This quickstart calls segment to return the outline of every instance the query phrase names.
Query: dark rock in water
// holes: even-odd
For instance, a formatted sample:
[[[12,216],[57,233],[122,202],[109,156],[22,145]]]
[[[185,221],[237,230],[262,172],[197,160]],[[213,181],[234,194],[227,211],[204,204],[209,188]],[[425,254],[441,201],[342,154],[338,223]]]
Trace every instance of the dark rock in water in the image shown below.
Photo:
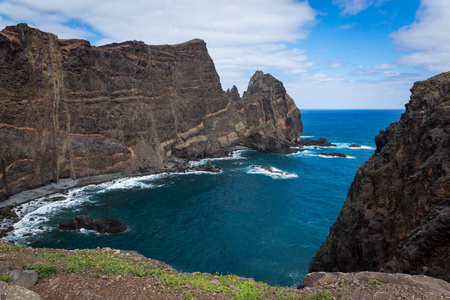
[[[193,169],[197,171],[202,171],[209,172],[218,173],[222,170],[220,168],[213,166],[212,165],[210,160],[207,160],[207,163],[204,165],[199,166],[195,166]]]
[[[140,173],[160,168],[175,158],[196,159],[221,156],[229,148],[239,145],[266,152],[287,153],[301,135],[303,128],[300,112],[280,81],[258,70],[251,78],[247,90],[241,98],[236,87],[226,92],[222,90],[220,80],[204,41],[196,39],[181,44],[152,46],[142,42],[132,41],[94,47],[87,41],[76,39],[59,39],[55,35],[32,28],[25,24],[7,27],[0,32],[0,100],[2,104],[0,112],[0,177],[0,201],[23,190],[34,188],[69,177],[73,179],[109,173]]]
[[[117,220],[103,219],[90,219],[90,217],[85,215],[78,215],[72,220],[66,222],[62,222],[58,225],[60,230],[78,230],[83,229],[92,230],[96,231],[100,233],[118,233],[123,232],[127,229],[126,225],[122,222]]]
[[[22,237],[26,237],[34,235],[31,233],[26,233],[22,235],[24,236]]]
[[[56,196],[58,197],[54,197],[49,200],[54,201],[56,201],[54,202],[59,201],[66,200],[68,198],[64,196]]]
[[[441,74],[421,82],[416,82],[411,90],[411,99],[399,121],[392,124],[375,138],[377,148],[374,155],[358,169],[344,205],[336,221],[330,229],[330,234],[317,253],[310,266],[310,271],[348,272],[359,271],[382,271],[397,273],[422,274],[450,281],[450,97],[450,72]]]
[[[352,148],[361,148],[361,145],[355,144],[351,144],[347,147]]]
[[[269,172],[273,174],[285,175],[289,175],[290,174],[285,172],[279,171],[277,170],[272,167],[263,165],[261,166],[250,166],[250,168],[259,169],[261,169]]]
[[[335,153],[319,153],[318,155],[322,156],[333,157],[341,158],[345,158],[348,157],[344,154],[333,152]]]
[[[326,138],[320,137],[322,138],[314,139],[301,139],[295,143],[301,146],[311,146],[330,147],[335,147],[338,145],[330,143]]]

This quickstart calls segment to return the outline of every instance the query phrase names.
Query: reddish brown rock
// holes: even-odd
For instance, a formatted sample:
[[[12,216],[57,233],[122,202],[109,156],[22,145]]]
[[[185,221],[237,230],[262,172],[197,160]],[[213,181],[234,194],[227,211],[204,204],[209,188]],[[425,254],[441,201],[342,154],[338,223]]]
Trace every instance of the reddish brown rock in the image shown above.
[[[310,266],[310,271],[382,271],[415,274],[422,274],[450,281],[450,201],[450,71],[421,82],[416,82],[411,90],[411,99],[399,121],[392,124],[375,138],[377,148],[374,155],[357,171],[346,201],[337,220],[331,228],[329,236],[317,253]]]
[[[300,113],[280,82],[268,74],[257,72],[249,84],[249,90],[242,99],[235,87],[227,92],[223,91],[214,64],[209,55],[204,41],[196,39],[179,45],[148,46],[142,42],[133,41],[96,47],[83,40],[60,40],[54,35],[20,24],[7,27],[0,32],[0,138],[0,200],[26,189],[34,188],[66,177],[77,178],[109,173],[144,172],[163,166],[171,157],[196,158],[221,155],[231,146],[242,145],[264,151],[285,152],[291,141],[297,140],[302,132]]]

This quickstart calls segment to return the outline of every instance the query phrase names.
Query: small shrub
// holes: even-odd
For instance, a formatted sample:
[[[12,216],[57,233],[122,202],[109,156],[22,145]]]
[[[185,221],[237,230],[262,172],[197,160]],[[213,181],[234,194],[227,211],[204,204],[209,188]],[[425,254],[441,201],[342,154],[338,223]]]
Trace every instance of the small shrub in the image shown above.
[[[10,282],[12,279],[12,275],[0,275],[0,281],[2,281],[6,283]]]
[[[345,293],[339,292],[337,295],[338,298],[344,298],[344,299],[348,297]]]
[[[23,269],[30,270],[35,270],[38,274],[39,278],[44,278],[50,276],[59,272],[59,269],[52,265],[48,264],[43,264],[38,262],[38,263],[32,265],[28,264],[24,264],[22,267]]]
[[[382,285],[383,283],[375,279],[370,281],[369,280],[368,284],[373,285]]]
[[[310,295],[305,298],[305,300],[333,300],[333,296],[326,292],[319,292],[313,295]]]

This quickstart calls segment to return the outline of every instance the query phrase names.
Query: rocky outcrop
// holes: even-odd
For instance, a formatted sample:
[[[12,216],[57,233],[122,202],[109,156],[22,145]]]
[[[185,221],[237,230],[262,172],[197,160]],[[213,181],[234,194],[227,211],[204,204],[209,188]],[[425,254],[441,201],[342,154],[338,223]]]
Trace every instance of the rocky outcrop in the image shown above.
[[[174,45],[149,46],[141,42],[133,41],[96,47],[83,40],[60,40],[54,35],[20,24],[7,27],[0,32],[0,138],[0,200],[24,190],[55,182],[62,178],[79,178],[111,173],[147,172],[163,166],[174,157],[188,159],[222,155],[233,145],[242,145],[263,151],[284,152],[298,139],[302,132],[300,113],[292,99],[287,95],[282,83],[268,74],[257,71],[250,81],[248,90],[241,99],[235,86],[227,92],[223,91],[214,64],[209,55],[204,41],[196,39],[185,43]]]
[[[78,231],[81,229],[92,230],[101,233],[118,233],[126,231],[127,227],[123,222],[117,220],[103,219],[90,219],[90,217],[86,215],[77,215],[74,220],[72,220],[65,222],[61,222],[59,225],[59,229],[65,231],[69,231],[74,230]]]
[[[301,146],[311,146],[330,147],[335,147],[338,145],[330,143],[326,138],[320,137],[322,138],[314,139],[299,139],[296,143]]]
[[[374,155],[357,171],[346,201],[337,220],[331,228],[329,236],[317,253],[310,266],[310,271],[340,271],[345,272],[366,270],[371,271],[380,270],[413,274],[422,274],[450,281],[450,201],[450,73],[444,73],[424,81],[416,82],[411,90],[411,99],[399,121],[392,124],[375,138],[377,148]]]

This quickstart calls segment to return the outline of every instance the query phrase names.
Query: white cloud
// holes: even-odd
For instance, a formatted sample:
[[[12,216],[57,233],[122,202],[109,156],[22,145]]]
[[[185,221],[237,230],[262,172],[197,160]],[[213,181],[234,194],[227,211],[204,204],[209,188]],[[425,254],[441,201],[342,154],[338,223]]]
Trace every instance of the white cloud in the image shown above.
[[[450,36],[447,29],[450,28],[450,1],[446,0],[422,0],[416,15],[416,19],[414,23],[408,26],[401,28],[390,35],[398,45],[403,49],[417,52],[402,56],[398,63],[409,65],[421,66],[431,72],[442,72],[450,70]]]
[[[338,5],[344,15],[355,15],[373,5],[377,6],[384,2],[389,0],[333,0],[333,4]]]
[[[330,68],[335,69],[340,69],[342,68],[342,64],[338,62],[334,63],[333,63],[329,65]]]
[[[395,68],[399,67],[395,64],[390,64],[382,63],[384,64],[379,64],[374,66],[374,69],[380,70],[389,69]]]
[[[301,73],[311,66],[303,50],[294,47],[299,41],[308,37],[310,27],[314,25],[316,13],[309,5],[307,1],[277,0],[231,0],[227,1],[189,0],[170,1],[166,0],[136,0],[131,2],[118,0],[85,0],[69,1],[47,0],[5,0],[0,2],[0,11],[12,21],[27,22],[34,27],[57,34],[61,38],[89,38],[93,34],[86,28],[90,27],[104,37],[95,44],[101,44],[131,40],[141,40],[149,44],[168,44],[179,43],[196,38],[204,39],[208,45],[208,50],[214,60],[225,89],[236,83],[241,91],[246,87],[250,76],[256,70],[260,69],[266,72],[284,72]],[[82,24],[80,28],[74,28],[73,23]]]

